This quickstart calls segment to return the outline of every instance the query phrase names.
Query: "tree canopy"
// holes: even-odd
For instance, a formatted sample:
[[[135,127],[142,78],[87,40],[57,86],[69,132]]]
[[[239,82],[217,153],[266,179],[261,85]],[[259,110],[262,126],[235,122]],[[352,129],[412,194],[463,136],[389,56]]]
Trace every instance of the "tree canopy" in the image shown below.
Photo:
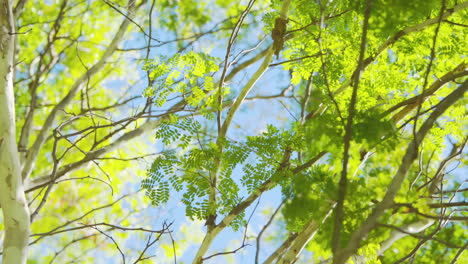
[[[2,263],[218,263],[227,261],[240,263],[468,263],[467,244],[467,109],[468,69],[467,52],[468,2],[449,0],[410,1],[356,0],[273,0],[269,1],[77,0],[0,0],[0,203],[1,209],[0,228]]]

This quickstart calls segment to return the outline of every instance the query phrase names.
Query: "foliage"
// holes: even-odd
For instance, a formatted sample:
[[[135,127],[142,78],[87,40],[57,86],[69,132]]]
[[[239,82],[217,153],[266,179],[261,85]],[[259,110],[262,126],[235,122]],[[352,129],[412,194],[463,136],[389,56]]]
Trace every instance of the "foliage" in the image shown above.
[[[231,257],[237,262],[257,257],[264,262],[283,242],[287,247],[275,261],[311,263],[337,258],[343,248],[352,247],[349,263],[392,263],[409,259],[417,263],[443,263],[457,259],[462,263],[466,261],[466,191],[467,97],[462,94],[438,115],[428,131],[419,140],[416,135],[456,90],[467,85],[466,41],[467,4],[452,0],[436,1],[370,0],[310,1],[306,0],[236,1],[165,0],[161,1],[40,1],[11,1],[25,4],[24,9],[15,11],[16,41],[14,93],[17,143],[29,209],[32,214],[29,263],[69,262],[102,263],[126,261],[145,262],[155,253],[161,260],[199,263],[201,257],[207,263]],[[287,20],[284,44],[278,60],[269,47],[273,44],[271,35],[278,16]],[[383,208],[367,233],[359,233],[379,208]],[[399,184],[392,183],[406,164],[407,170]],[[338,204],[343,205],[343,218],[338,215]],[[5,232],[1,217],[0,236]],[[351,243],[358,236],[359,245]]]
[[[213,96],[209,97],[205,100],[206,94],[216,89],[211,75],[219,69],[215,62],[215,58],[202,53],[189,52],[185,54],[176,54],[170,58],[166,58],[162,57],[161,60],[152,61],[146,64],[144,69],[150,72],[149,77],[153,83],[153,87],[148,87],[145,93],[146,97],[155,97],[155,104],[160,107],[166,103],[168,95],[175,93],[184,95],[191,93],[185,100],[192,106],[198,106],[202,101],[207,106],[213,105]]]
[[[293,1],[288,26],[292,34],[283,53],[284,59],[292,61],[283,66],[292,73],[291,83],[299,88],[296,92],[301,96],[303,111],[312,113],[323,105],[328,105],[328,109],[316,116],[307,116],[305,122],[292,122],[279,125],[269,125],[266,132],[256,136],[238,137],[234,140],[222,138],[206,143],[197,142],[198,135],[193,135],[194,145],[187,148],[187,139],[181,140],[176,161],[171,161],[166,165],[153,165],[149,172],[147,181],[170,179],[174,176],[155,173],[170,164],[182,167],[183,175],[188,175],[188,169],[195,169],[200,181],[186,181],[187,186],[183,193],[183,201],[187,207],[188,216],[205,219],[212,214],[225,216],[243,200],[239,198],[243,193],[252,194],[263,189],[264,183],[271,181],[280,186],[287,202],[282,212],[289,232],[299,232],[310,220],[323,218],[337,200],[339,175],[342,169],[344,124],[349,113],[347,109],[351,95],[351,89],[339,88],[350,82],[356,67],[362,28],[361,21],[365,3],[358,1],[339,1],[334,7],[328,7],[338,17],[326,19],[325,25],[320,26],[321,6],[315,2],[305,1]],[[462,42],[450,40],[462,29],[441,22],[435,49],[429,44],[434,37],[434,26],[414,33],[401,35],[403,29],[440,15],[441,5],[437,0],[425,3],[402,1],[373,1],[363,72],[358,92],[358,101],[353,119],[351,158],[348,169],[348,190],[345,202],[346,218],[343,223],[342,245],[369,215],[374,205],[383,199],[391,179],[399,165],[412,133],[411,123],[415,121],[408,117],[399,125],[388,111],[391,107],[428,89],[428,85],[435,80],[431,74],[425,77],[432,50],[437,54],[430,70],[437,77],[455,68],[464,59],[444,60],[447,42],[451,43],[450,56],[459,58]],[[435,127],[423,142],[423,151],[431,156],[421,156],[421,164],[428,164],[423,175],[434,175],[438,169],[437,162],[444,160],[442,150],[449,148],[448,137],[461,145],[464,140],[462,134]],[[413,204],[418,212],[431,215],[434,211],[419,197],[433,194],[425,188],[427,179],[417,176],[420,168],[412,166],[407,179],[395,198],[395,202]],[[365,255],[369,263],[377,263],[379,244],[390,232],[374,232],[357,254]],[[314,252],[328,252],[333,229],[331,220],[326,220],[320,230],[314,246],[308,249]],[[397,213],[384,214],[384,222],[398,224],[418,221],[419,217]],[[326,160],[294,174],[293,170],[321,151],[328,152]],[[428,116],[424,109],[437,104],[454,84],[450,84],[444,88],[440,88],[440,94],[422,105],[419,111],[421,120]],[[222,183],[216,191],[218,203],[209,203],[210,179],[214,173]],[[438,126],[454,126],[455,122],[446,121],[451,112],[463,106],[463,98],[437,122]],[[273,11],[263,15],[265,33],[271,32],[277,12]],[[171,133],[167,133],[161,138],[167,146],[175,140]],[[393,45],[382,48],[382,44],[393,35],[397,36]],[[152,197],[152,201],[157,203],[164,202],[167,198]],[[282,3],[277,1],[272,3],[273,8],[279,9]],[[204,213],[192,213],[194,204]],[[388,252],[387,259],[399,259],[402,255],[390,257],[392,253]],[[466,111],[461,111],[459,117],[466,120]],[[445,253],[453,257],[457,250],[450,250]],[[443,12],[455,4],[448,1]],[[283,163],[286,154],[292,156]],[[183,190],[178,186],[173,186],[176,191]],[[312,55],[326,53],[323,57]],[[155,189],[144,184],[150,191]],[[320,260],[320,254],[313,257]],[[418,121],[418,129],[423,121]]]

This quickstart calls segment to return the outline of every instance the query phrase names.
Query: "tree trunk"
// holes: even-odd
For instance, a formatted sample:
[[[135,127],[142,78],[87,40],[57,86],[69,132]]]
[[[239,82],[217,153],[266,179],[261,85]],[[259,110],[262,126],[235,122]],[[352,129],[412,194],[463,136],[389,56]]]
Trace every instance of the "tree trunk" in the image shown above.
[[[0,0],[0,203],[3,215],[5,233],[3,245],[3,264],[11,264],[26,263],[30,221],[29,216],[29,211],[25,196],[23,185],[21,178],[19,157],[17,149],[16,138],[15,110],[13,86],[14,54],[14,40],[15,34],[11,4],[11,0]]]

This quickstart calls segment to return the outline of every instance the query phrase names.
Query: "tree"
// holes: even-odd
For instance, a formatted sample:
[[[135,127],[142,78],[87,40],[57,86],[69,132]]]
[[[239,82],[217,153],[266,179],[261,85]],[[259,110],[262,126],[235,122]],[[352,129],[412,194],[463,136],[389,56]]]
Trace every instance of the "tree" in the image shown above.
[[[267,2],[251,0],[240,5],[234,1],[74,1],[1,0],[0,43],[0,181],[0,205],[2,209],[3,263],[105,262],[111,253],[112,262],[151,262],[151,257],[167,254],[165,262],[217,263],[221,257],[237,260],[245,253],[250,262],[274,263],[317,262],[401,263],[414,260],[419,263],[453,262],[466,260],[464,229],[467,221],[465,195],[467,105],[466,19],[467,2],[448,1],[311,1],[289,0]],[[261,198],[275,202],[276,209],[269,210]],[[242,240],[237,247],[227,242],[232,236]]]

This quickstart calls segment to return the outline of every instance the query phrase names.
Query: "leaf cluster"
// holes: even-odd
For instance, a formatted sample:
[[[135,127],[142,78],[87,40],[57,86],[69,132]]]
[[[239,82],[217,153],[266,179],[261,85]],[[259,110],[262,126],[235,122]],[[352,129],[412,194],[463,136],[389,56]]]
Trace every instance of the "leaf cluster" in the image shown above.
[[[177,54],[169,58],[163,56],[158,59],[148,61],[144,66],[143,69],[149,72],[149,77],[154,85],[147,88],[143,95],[150,97],[154,97],[155,105],[162,106],[167,102],[169,95],[182,95],[185,99],[187,103],[194,107],[198,106],[202,101],[205,107],[212,106],[214,100],[212,91],[216,88],[212,76],[219,68],[216,63],[217,59],[204,53],[198,53],[193,51],[183,54]]]

